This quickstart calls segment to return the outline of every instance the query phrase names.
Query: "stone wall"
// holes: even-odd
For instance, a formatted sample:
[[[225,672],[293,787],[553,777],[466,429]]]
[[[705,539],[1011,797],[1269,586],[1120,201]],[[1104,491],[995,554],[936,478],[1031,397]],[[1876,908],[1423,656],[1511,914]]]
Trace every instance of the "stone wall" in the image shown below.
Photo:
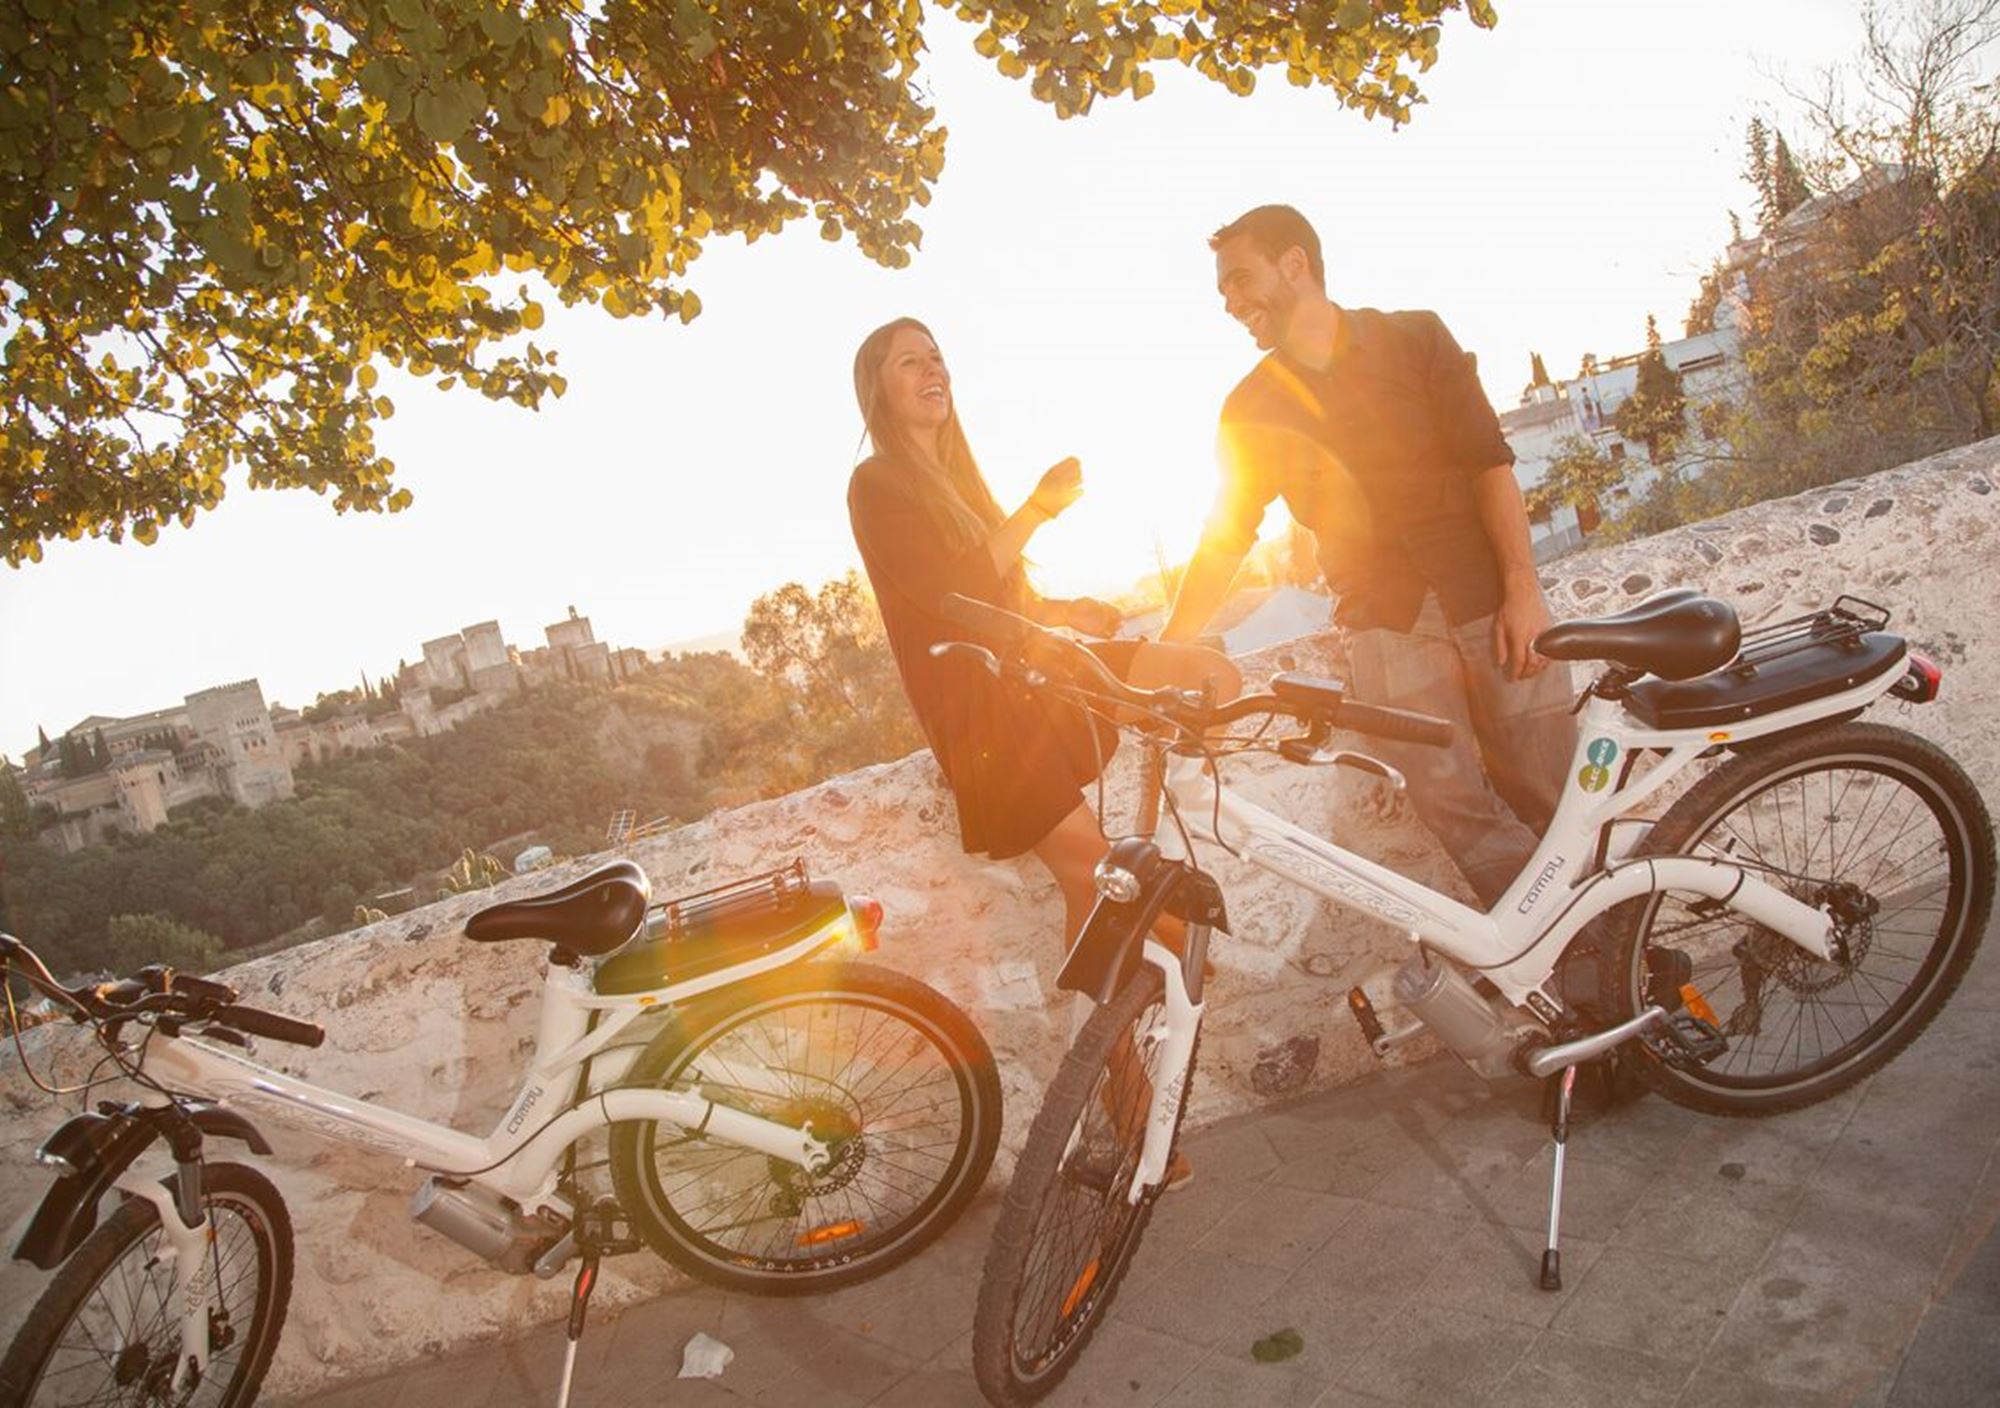
[[[1898,629],[1945,668],[1945,693],[1935,706],[1878,705],[1874,717],[1902,723],[1951,747],[1991,797],[2000,778],[1992,718],[2000,679],[1995,497],[2000,441],[1990,441],[1886,473],[1552,565],[1544,581],[1557,616],[1607,613],[1670,586],[1693,585],[1734,601],[1747,626],[1813,607],[1851,591],[1891,608]],[[974,1013],[999,1057],[1007,1100],[1007,1148],[1016,1145],[1070,1033],[1071,1005],[1050,1000],[1062,906],[1037,863],[975,861],[959,852],[949,797],[928,754],[918,754],[636,843],[628,852],[648,869],[662,898],[803,855],[815,872],[881,898],[888,916],[878,960],[924,977]],[[484,1133],[507,1104],[531,1039],[540,958],[535,945],[471,946],[457,935],[468,912],[498,897],[535,892],[583,872],[583,861],[239,967],[230,974],[252,1000],[326,1023],[330,1038],[320,1052],[266,1051],[288,1070],[434,1120]],[[382,1156],[334,1149],[271,1125],[278,1156],[265,1164],[292,1204],[300,1251],[295,1297],[272,1383],[282,1393],[561,1315],[568,1285],[504,1277],[405,1216],[416,1175]],[[1190,1118],[1205,1122],[1269,1099],[1356,1079],[1375,1067],[1344,1009],[1348,984],[1399,954],[1401,937],[1226,860],[1219,866],[1236,931],[1212,951],[1218,970]],[[1292,819],[1438,887],[1466,893],[1421,829],[1363,778],[1254,759],[1234,765],[1231,784]],[[0,1070],[0,1167],[22,1170],[36,1141],[61,1117],[8,1060]],[[1245,658],[1252,681],[1280,666],[1341,675],[1339,642],[1329,635]],[[602,1293],[611,1302],[659,1293],[675,1278],[649,1256],[613,1262]],[[0,1334],[9,1334],[41,1280],[12,1265],[0,1272]],[[12,1245],[40,1181],[12,1176],[0,1185],[0,1217]],[[30,1042],[71,1075],[81,1069],[75,1045],[60,1036]],[[1113,829],[1130,810],[1131,779],[1116,765],[1110,795]]]

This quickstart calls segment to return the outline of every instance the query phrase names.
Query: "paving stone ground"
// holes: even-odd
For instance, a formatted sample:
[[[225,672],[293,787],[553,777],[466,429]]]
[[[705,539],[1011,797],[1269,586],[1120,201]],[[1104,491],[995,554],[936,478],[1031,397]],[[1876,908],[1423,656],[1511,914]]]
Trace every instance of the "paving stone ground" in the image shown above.
[[[1565,1195],[1564,1290],[1536,1289],[1551,1149],[1532,1086],[1488,1084],[1443,1060],[1199,1131],[1188,1140],[1197,1182],[1162,1203],[1109,1318],[1049,1407],[1174,1405],[1347,1408],[1378,1404],[1796,1408],[1993,1408],[2000,1399],[2000,940],[1990,933],[1966,985],[1926,1035],[1888,1068],[1837,1099],[1792,1115],[1749,1121],[1704,1117],[1653,1098],[1587,1119],[1573,1134]],[[823,1298],[777,1302],[692,1288],[593,1323],[579,1356],[575,1408],[765,1404],[937,1408],[981,1403],[969,1366],[976,1281],[1002,1191],[993,1187],[936,1247],[879,1282]],[[287,1408],[532,1408],[552,1404],[562,1356],[562,1327],[549,1324],[381,1377],[350,1381],[293,1402]],[[699,1330],[730,1344],[736,1359],[716,1381],[676,1380],[683,1344]],[[1285,1327],[1301,1335],[1304,1352],[1274,1365],[1253,1360],[1251,1344]]]

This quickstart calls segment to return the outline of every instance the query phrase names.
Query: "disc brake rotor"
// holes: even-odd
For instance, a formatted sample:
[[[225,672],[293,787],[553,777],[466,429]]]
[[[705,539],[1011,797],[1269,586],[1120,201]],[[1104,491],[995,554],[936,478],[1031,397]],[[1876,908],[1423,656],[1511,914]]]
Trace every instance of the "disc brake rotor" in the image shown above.
[[[868,1154],[858,1121],[847,1108],[824,1100],[807,1099],[790,1101],[768,1112],[766,1118],[801,1129],[810,1121],[812,1137],[828,1147],[831,1159],[817,1174],[780,1158],[767,1160],[772,1179],[781,1188],[776,1200],[790,1205],[788,1211],[793,1212],[809,1198],[826,1196],[848,1187],[859,1174]]]

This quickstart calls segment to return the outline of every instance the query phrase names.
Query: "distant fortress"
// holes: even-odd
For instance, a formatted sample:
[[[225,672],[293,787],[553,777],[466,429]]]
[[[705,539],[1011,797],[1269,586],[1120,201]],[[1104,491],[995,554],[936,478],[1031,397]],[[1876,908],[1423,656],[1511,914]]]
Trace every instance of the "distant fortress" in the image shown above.
[[[548,644],[521,651],[506,643],[497,622],[483,622],[423,644],[421,660],[401,666],[392,686],[377,693],[367,684],[349,700],[301,711],[267,704],[255,678],[187,694],[182,705],[125,718],[90,715],[53,742],[30,749],[16,775],[27,799],[43,819],[39,837],[70,853],[117,835],[151,833],[174,808],[203,797],[219,797],[254,809],[294,794],[293,767],[407,738],[435,736],[529,687],[568,681],[611,686],[647,669],[647,653],[596,641],[589,620],[570,608],[567,618],[544,628]]]

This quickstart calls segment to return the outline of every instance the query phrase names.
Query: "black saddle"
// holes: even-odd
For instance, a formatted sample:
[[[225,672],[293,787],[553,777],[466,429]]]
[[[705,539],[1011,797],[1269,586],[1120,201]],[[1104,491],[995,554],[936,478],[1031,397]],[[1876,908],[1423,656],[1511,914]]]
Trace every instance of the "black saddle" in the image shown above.
[[[1660,593],[1625,611],[1610,616],[1569,621],[1551,627],[1536,638],[1533,649],[1548,658],[1563,660],[1604,660],[1668,680],[1685,680],[1709,674],[1734,660],[1742,638],[1738,619],[1730,605],[1685,588]]]
[[[477,911],[464,925],[465,936],[476,942],[497,942],[527,938],[542,939],[582,957],[596,957],[617,950],[637,934],[644,923],[651,896],[650,881],[642,868],[627,859],[607,865],[561,888],[541,895],[500,903]]]

